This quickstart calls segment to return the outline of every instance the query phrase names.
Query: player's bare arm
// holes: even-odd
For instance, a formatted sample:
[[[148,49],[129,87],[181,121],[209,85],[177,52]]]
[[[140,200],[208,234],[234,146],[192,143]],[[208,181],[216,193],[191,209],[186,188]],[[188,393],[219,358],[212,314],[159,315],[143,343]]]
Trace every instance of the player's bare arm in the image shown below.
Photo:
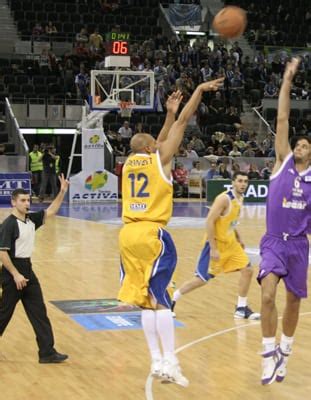
[[[177,90],[177,91],[173,92],[168,98],[166,102],[166,108],[167,112],[165,121],[163,126],[157,138],[157,144],[166,140],[170,129],[173,124],[181,102],[183,97],[181,91]]]
[[[224,78],[220,78],[215,80],[203,83],[198,86],[193,93],[190,99],[185,106],[179,116],[172,126],[170,130],[167,138],[164,142],[160,143],[160,152],[161,162],[164,168],[167,166],[170,170],[171,166],[171,161],[174,155],[177,151],[183,139],[185,129],[191,117],[194,113],[200,103],[203,93],[209,91],[217,91],[223,83]]]
[[[216,199],[210,209],[206,221],[206,227],[208,239],[210,246],[211,258],[215,259],[219,259],[219,255],[216,244],[215,235],[215,224],[218,218],[226,213],[229,207],[229,203],[227,195],[223,194]]]
[[[283,76],[283,80],[280,91],[279,96],[278,104],[277,125],[276,136],[275,141],[276,163],[274,168],[273,173],[277,172],[286,156],[291,152],[291,150],[288,137],[289,125],[288,121],[290,112],[290,91],[293,79],[297,71],[300,62],[300,58],[293,58],[287,65]]]

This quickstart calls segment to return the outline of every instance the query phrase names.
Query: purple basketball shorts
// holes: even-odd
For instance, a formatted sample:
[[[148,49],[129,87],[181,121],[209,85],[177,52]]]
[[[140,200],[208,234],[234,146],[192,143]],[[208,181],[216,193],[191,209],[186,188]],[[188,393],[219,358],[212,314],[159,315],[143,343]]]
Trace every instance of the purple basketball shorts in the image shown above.
[[[287,290],[299,298],[303,298],[307,297],[307,276],[309,260],[308,261],[309,251],[309,243],[307,237],[302,236],[298,237],[286,237],[287,241],[280,237],[269,234],[265,234],[262,239],[260,245],[261,262],[259,268],[258,283],[271,272],[284,280]]]

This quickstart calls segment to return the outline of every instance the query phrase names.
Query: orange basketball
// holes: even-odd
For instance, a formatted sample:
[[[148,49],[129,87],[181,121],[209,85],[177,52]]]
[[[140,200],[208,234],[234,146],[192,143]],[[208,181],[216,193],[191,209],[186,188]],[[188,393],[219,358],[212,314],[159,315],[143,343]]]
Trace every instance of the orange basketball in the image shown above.
[[[222,36],[226,38],[235,38],[240,36],[243,34],[247,24],[246,12],[242,9],[236,6],[227,6],[218,12],[213,21],[212,25],[214,30]]]

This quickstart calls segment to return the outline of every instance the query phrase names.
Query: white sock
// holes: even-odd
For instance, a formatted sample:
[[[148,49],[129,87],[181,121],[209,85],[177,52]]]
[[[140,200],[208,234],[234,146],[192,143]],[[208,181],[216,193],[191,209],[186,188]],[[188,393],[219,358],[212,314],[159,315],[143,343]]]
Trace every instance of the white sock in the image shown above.
[[[286,354],[290,354],[292,350],[292,346],[294,339],[294,337],[289,337],[282,333],[280,343],[280,347],[282,352]]]
[[[160,348],[159,343],[156,325],[156,312],[152,310],[142,310],[141,315],[141,321],[146,340],[148,345],[152,360],[153,359],[161,359],[162,357]]]
[[[173,301],[177,302],[176,301],[182,296],[182,294],[179,289],[177,290],[173,293]]]
[[[262,339],[262,343],[263,353],[267,353],[275,350],[276,344],[276,338],[274,337],[263,337]]]
[[[172,316],[171,310],[167,309],[163,310],[156,310],[156,322],[157,332],[160,338],[161,343],[164,355],[164,358],[172,362],[176,362],[175,351],[175,333],[174,320]]]
[[[247,297],[244,297],[238,296],[238,302],[237,307],[246,307],[247,305]]]

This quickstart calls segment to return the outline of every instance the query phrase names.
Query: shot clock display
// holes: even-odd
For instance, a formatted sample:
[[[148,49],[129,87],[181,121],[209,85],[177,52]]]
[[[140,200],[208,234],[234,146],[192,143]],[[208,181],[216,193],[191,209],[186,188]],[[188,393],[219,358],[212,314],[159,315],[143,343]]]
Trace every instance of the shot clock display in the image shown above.
[[[129,40],[130,34],[128,33],[115,32],[111,32],[106,35],[106,55],[121,56],[125,56],[129,55]]]

